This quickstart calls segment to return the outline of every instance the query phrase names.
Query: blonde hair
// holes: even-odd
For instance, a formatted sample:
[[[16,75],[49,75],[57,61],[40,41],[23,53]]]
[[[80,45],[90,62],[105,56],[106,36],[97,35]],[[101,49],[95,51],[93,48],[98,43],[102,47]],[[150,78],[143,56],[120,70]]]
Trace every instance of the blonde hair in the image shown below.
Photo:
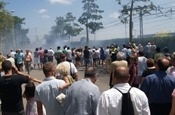
[[[59,72],[62,76],[66,76],[69,75],[69,66],[65,66],[67,65],[65,63],[62,63],[58,64],[56,68],[56,72]]]

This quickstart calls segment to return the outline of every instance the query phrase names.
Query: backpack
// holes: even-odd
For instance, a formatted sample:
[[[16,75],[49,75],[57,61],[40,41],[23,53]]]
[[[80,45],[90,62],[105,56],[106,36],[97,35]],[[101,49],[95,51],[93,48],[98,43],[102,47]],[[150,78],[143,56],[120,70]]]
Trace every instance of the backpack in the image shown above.
[[[122,94],[122,106],[121,115],[134,115],[134,110],[130,95],[130,93],[129,93],[132,87],[131,86],[127,93],[124,93],[119,90],[120,89],[114,88],[117,90]]]

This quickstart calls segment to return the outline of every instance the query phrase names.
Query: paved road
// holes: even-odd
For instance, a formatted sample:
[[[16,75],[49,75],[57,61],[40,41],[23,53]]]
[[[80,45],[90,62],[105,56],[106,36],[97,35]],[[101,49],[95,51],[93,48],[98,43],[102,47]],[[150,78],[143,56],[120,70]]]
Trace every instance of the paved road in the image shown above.
[[[101,67],[97,70],[99,70],[98,74],[99,72],[99,77],[96,83],[96,84],[100,89],[101,93],[102,92],[106,90],[109,89],[109,84],[108,86],[109,82],[109,74],[106,74],[105,70]],[[44,78],[44,73],[43,75],[42,70],[32,70],[31,75],[41,80],[45,79]],[[79,80],[80,78],[81,80],[84,76],[84,68],[80,68],[78,71]]]
[[[105,69],[104,70],[101,66],[98,70],[99,70],[99,77],[96,83],[96,84],[99,88],[101,92],[105,91],[105,90],[109,89],[109,84],[108,86],[109,82],[109,74],[106,74]],[[42,71],[43,70],[32,70],[31,72],[31,76],[33,76],[37,78],[38,79],[43,80],[44,79],[44,75]],[[78,71],[79,80],[80,78],[81,80],[84,76],[84,69],[86,68],[80,68]],[[26,105],[26,101],[24,98],[23,103],[24,101],[24,107]],[[23,86],[23,91],[24,89],[24,84]],[[1,112],[0,114],[1,115]]]

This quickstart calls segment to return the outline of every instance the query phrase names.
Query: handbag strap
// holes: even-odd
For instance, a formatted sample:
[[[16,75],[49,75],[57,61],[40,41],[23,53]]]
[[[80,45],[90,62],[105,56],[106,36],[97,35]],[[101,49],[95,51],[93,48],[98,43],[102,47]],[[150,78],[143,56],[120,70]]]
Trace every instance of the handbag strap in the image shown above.
[[[70,67],[70,75],[72,75],[71,67],[71,63],[69,61]]]

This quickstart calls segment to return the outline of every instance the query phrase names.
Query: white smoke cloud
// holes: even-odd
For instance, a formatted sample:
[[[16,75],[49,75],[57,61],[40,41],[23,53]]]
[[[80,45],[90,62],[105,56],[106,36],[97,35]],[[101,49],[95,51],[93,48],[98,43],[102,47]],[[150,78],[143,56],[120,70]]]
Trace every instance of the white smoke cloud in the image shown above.
[[[118,19],[119,15],[119,13],[115,12],[114,12],[108,16],[111,18]]]
[[[51,4],[59,3],[62,4],[73,4],[71,3],[75,0],[49,0]]]
[[[48,15],[42,15],[42,18],[49,19],[51,17]]]
[[[40,9],[38,12],[41,14],[43,14],[47,12],[49,10],[45,9]]]

